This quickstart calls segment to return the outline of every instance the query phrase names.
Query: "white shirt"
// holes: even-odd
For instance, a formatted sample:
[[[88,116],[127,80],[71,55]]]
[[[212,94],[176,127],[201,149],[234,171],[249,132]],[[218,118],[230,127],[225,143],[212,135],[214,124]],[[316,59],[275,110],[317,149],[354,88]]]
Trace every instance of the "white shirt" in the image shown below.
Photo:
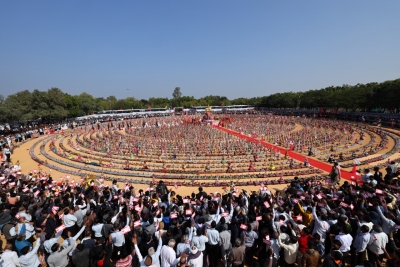
[[[101,231],[104,224],[99,224],[101,223],[94,225],[93,224],[92,229],[95,233],[95,237],[102,237]]]
[[[202,267],[203,265],[203,254],[201,253],[196,259],[192,259],[188,261],[188,265],[192,267]]]
[[[64,215],[63,220],[64,224],[67,228],[70,227],[74,226],[77,221],[77,218],[75,216],[71,214],[66,214],[68,215]]]
[[[359,233],[355,238],[353,243],[353,247],[354,247],[357,253],[362,252],[366,249],[368,244],[369,244],[370,238],[370,233],[368,232],[366,233]]]
[[[47,253],[51,254],[52,252],[51,248],[54,244],[58,242],[59,237],[62,235],[62,231],[60,231],[55,237],[45,241],[43,244],[44,247]]]
[[[368,245],[367,248],[371,251],[380,255],[381,254],[385,253],[384,252],[381,248],[385,248],[387,243],[388,243],[388,238],[387,234],[383,232],[379,233],[372,231],[370,236],[370,240]]]
[[[161,250],[161,267],[169,267],[174,266],[178,263],[180,258],[176,258],[176,255],[174,249],[166,245],[164,245]]]
[[[188,254],[190,251],[190,243],[178,243],[177,247],[176,254],[178,257],[184,252]]]
[[[297,242],[295,244],[291,243],[287,245],[282,243],[279,238],[278,240],[280,247],[284,249],[284,253],[285,261],[287,264],[292,264],[296,262],[296,258],[299,245]]]
[[[344,234],[340,232],[335,238],[335,240],[339,240],[340,241],[342,245],[339,250],[342,252],[346,252],[350,251],[350,247],[352,243],[353,239],[351,235],[349,234]]]
[[[35,234],[35,228],[29,223],[25,223],[25,240],[29,239],[29,238]],[[18,223],[18,227],[20,234],[21,232],[21,231],[23,224]]]
[[[197,249],[201,251],[204,251],[206,249],[205,244],[206,243],[207,243],[209,239],[205,236],[201,235],[202,236],[194,236],[191,243],[191,246],[196,246]]]
[[[19,259],[19,260],[21,267],[36,267],[40,265],[40,261],[37,252],[40,246],[41,241],[40,238],[36,241],[36,244],[34,248],[29,252],[25,255],[20,256]]]
[[[123,233],[119,231],[117,232],[111,233],[113,245],[118,247],[122,247],[125,243],[125,238]]]
[[[330,227],[329,223],[318,218],[318,217],[315,210],[317,208],[313,207],[312,209],[312,213],[313,217],[315,220],[314,228],[312,234],[317,233],[320,235],[321,241],[323,244],[325,241],[326,237],[326,233],[329,232]]]
[[[5,267],[13,267],[20,266],[20,264],[17,253],[13,251],[7,250],[6,250],[1,254],[0,265],[0,266]]]
[[[207,230],[208,236],[208,244],[213,245],[217,245],[219,243],[220,239],[219,232],[213,228]]]
[[[24,217],[25,218],[25,222],[29,223],[32,219],[32,216],[24,211],[22,211],[18,213],[20,216],[20,217]]]

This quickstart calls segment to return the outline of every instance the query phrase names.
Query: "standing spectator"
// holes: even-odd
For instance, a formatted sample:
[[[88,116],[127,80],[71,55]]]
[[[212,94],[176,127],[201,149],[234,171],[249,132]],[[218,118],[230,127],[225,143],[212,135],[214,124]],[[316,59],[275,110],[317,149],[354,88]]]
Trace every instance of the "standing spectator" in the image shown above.
[[[228,261],[231,265],[233,267],[243,267],[244,265],[245,258],[246,248],[244,240],[237,238],[235,242],[235,245],[228,256]]]
[[[75,247],[76,243],[74,239],[73,238],[69,238],[65,240],[68,242],[68,246],[66,247],[62,250],[60,250],[60,246],[57,242],[51,247],[52,253],[48,258],[47,262],[48,262],[49,267],[65,267],[69,265],[68,258],[68,253]]]
[[[195,246],[192,246],[190,250],[190,254],[188,255],[187,260],[188,265],[192,267],[202,267],[203,265],[203,259],[202,252],[198,250]]]
[[[193,237],[191,242],[191,246],[195,246],[198,250],[202,252],[203,256],[203,265],[206,264],[207,260],[206,259],[207,256],[206,251],[206,243],[209,241],[208,234],[207,230],[205,230],[205,235],[202,235],[201,227],[196,230],[197,235]]]
[[[253,232],[252,228],[250,224],[247,224],[247,230],[242,233],[242,240],[243,238],[245,243],[246,249],[246,255],[247,261],[250,266],[252,265],[253,257],[256,241],[258,239],[258,235],[254,230]]]
[[[40,246],[41,242],[40,238],[37,239],[35,247],[31,250],[31,246],[27,246],[21,249],[21,255],[19,258],[19,262],[20,260],[21,267],[36,267],[41,265],[40,259],[39,258],[37,252]]]
[[[371,233],[369,242],[367,248],[368,260],[372,262],[377,262],[378,260],[382,262],[384,254],[385,254],[385,247],[389,240],[387,234],[383,232],[381,227],[379,225],[375,225],[373,226],[373,230]]]
[[[308,248],[304,254],[303,253],[302,263],[301,267],[317,267],[319,263],[320,257],[320,255],[316,249],[315,251],[315,246],[313,241],[311,239],[308,244]]]
[[[90,249],[88,248],[84,248],[86,247],[82,244],[78,244],[76,248],[76,252],[72,257],[72,261],[76,267],[81,267],[90,266],[90,257],[89,259]]]
[[[7,267],[19,267],[21,266],[17,253],[14,251],[12,251],[13,247],[13,246],[11,243],[7,242],[4,252],[1,255],[1,262],[2,266]]]
[[[4,153],[6,157],[6,160],[9,164],[11,161],[11,152],[10,147],[7,143],[4,147]]]
[[[231,234],[228,230],[228,226],[227,224],[223,224],[222,226],[222,230],[219,235],[220,235],[220,239],[219,243],[221,251],[222,258],[224,265],[224,267],[227,267],[227,256],[228,256],[231,249],[232,249],[231,238]]]
[[[362,264],[366,259],[367,261],[367,250],[366,250],[370,240],[370,232],[369,234],[370,229],[366,225],[362,225],[361,228],[361,233],[357,234],[353,242],[354,251],[355,255],[353,257],[353,251],[352,254],[352,265],[358,265]]]
[[[286,263],[286,266],[290,267],[294,267],[294,263],[296,262],[297,251],[299,246],[298,243],[298,238],[295,236],[291,236],[288,244],[284,244],[279,237],[278,241],[280,246],[284,251],[284,259]]]
[[[219,249],[218,245],[220,241],[219,231],[215,230],[216,225],[216,221],[212,221],[211,224],[211,229],[207,229],[208,237],[207,252],[209,259],[209,266],[213,267],[217,267],[218,263],[218,257]],[[197,247],[196,250],[197,252]]]
[[[168,242],[168,245],[164,245],[161,250],[161,267],[171,267],[176,265],[180,260],[181,259],[179,258],[184,257],[187,255],[184,253],[182,253],[181,257],[179,257],[178,259],[174,250],[174,248],[176,243],[174,239],[170,239]]]

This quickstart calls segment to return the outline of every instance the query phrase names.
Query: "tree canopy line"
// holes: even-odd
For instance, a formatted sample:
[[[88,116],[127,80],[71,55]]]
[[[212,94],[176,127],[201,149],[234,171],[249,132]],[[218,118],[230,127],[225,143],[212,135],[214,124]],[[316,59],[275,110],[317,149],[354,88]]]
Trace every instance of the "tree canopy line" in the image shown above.
[[[210,95],[197,99],[192,96],[183,96],[180,87],[175,87],[171,98],[152,97],[148,99],[137,99],[133,96],[118,100],[115,96],[101,97],[95,97],[85,92],[78,95],[71,95],[58,88],[52,88],[45,91],[40,91],[36,89],[32,92],[28,90],[21,91],[6,97],[0,95],[0,122],[25,122],[39,118],[46,119],[61,119],[81,116],[104,110],[131,109],[159,108],[205,106],[251,105],[256,107],[279,108],[316,109],[322,107],[329,107],[349,111],[383,112],[389,110],[400,112],[400,102],[397,97],[400,90],[400,79],[377,83],[372,83],[352,85],[332,86],[316,90],[311,90],[304,92],[291,92],[277,93],[262,97],[229,99],[225,96]]]

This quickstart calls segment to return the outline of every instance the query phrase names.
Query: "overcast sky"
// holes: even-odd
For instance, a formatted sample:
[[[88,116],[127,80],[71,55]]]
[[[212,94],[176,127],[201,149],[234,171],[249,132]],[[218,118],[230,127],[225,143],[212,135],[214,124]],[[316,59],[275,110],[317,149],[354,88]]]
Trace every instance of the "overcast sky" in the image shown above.
[[[115,95],[118,99],[132,96],[139,99],[153,97],[171,97],[174,88],[180,86],[183,95],[192,95],[196,98],[211,94],[225,96],[229,98],[262,96],[284,91],[304,91],[334,85],[380,82],[400,78],[400,0],[313,1],[237,0],[203,0],[199,1],[177,0],[84,1],[80,0],[48,1],[0,0],[0,93],[6,96],[22,90],[46,90],[54,86],[71,94],[89,93],[97,97]]]

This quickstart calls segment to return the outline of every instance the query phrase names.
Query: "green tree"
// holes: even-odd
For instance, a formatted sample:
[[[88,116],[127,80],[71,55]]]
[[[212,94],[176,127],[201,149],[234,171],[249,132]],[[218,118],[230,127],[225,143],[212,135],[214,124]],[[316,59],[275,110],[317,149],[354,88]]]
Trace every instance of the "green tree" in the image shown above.
[[[175,88],[172,95],[174,100],[179,99],[182,95],[180,87],[175,87]]]

